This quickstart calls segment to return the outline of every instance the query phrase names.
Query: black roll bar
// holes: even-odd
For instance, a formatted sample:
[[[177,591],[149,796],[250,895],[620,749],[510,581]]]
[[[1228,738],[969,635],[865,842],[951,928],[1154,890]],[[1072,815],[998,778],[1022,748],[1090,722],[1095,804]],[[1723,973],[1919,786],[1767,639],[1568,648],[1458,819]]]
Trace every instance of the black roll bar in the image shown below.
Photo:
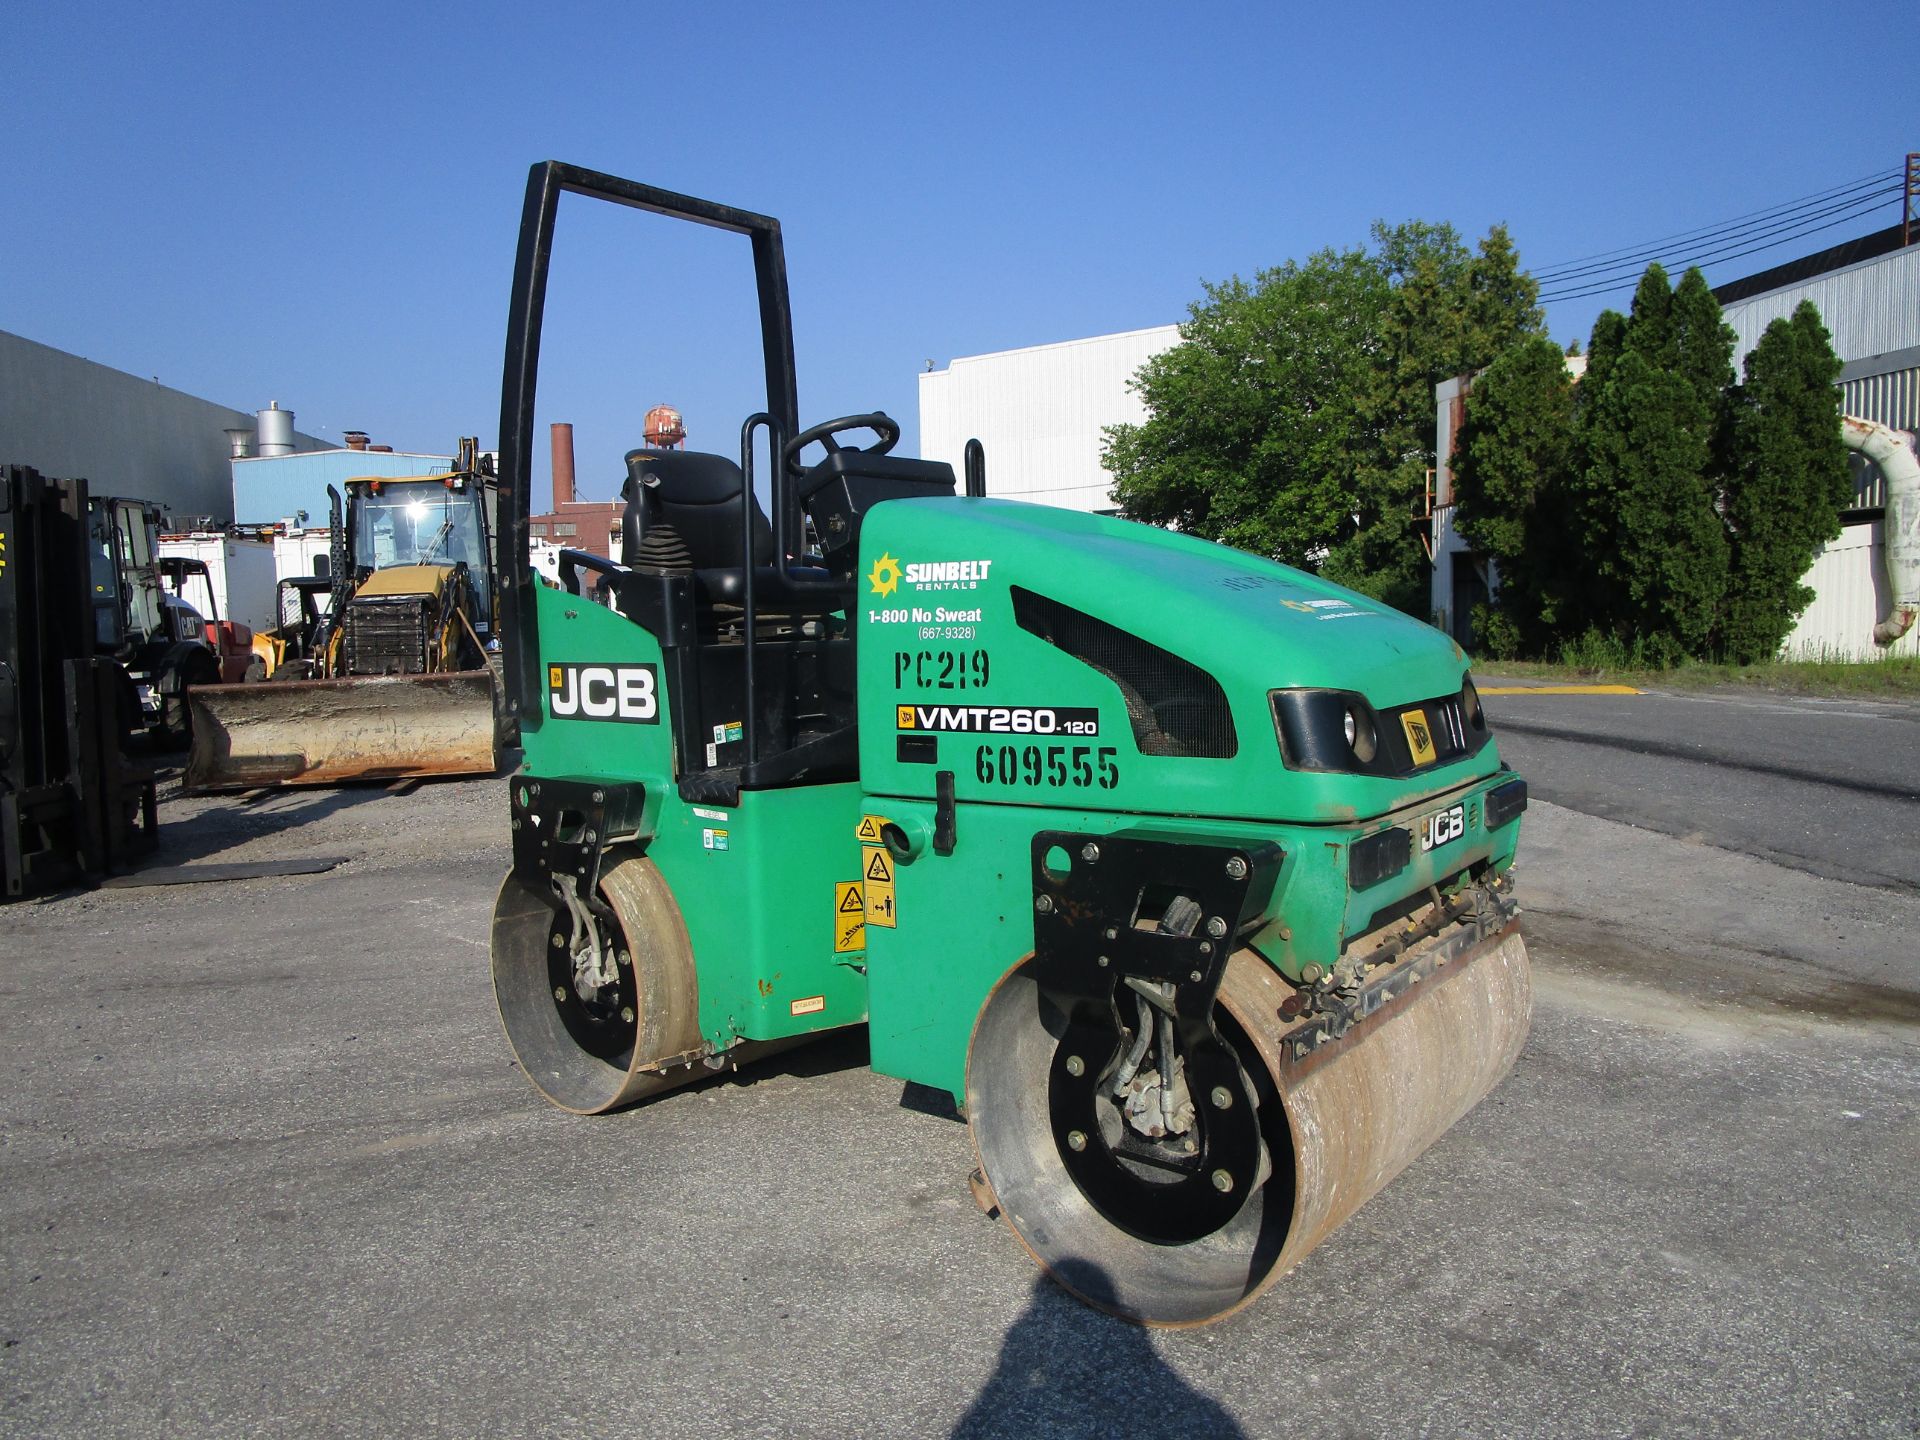
[[[505,685],[507,714],[524,729],[537,729],[541,722],[537,623],[529,561],[530,487],[539,351],[547,282],[560,194],[571,193],[746,235],[752,242],[766,375],[767,413],[787,435],[799,428],[790,307],[780,223],[771,217],[672,192],[562,162],[535,163],[529,173],[511,291],[504,361],[499,434],[502,526],[498,627],[505,646]],[[786,506],[786,485],[776,451],[772,498],[777,510]],[[751,586],[751,544],[742,556]],[[750,738],[754,730],[751,709],[745,723]]]

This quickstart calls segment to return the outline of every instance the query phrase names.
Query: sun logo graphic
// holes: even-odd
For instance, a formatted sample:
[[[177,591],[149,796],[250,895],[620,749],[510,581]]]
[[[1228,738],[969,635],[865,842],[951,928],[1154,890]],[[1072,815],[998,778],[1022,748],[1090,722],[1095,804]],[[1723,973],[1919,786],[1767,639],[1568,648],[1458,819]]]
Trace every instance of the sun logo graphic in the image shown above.
[[[898,587],[902,577],[902,572],[899,562],[888,553],[883,553],[875,562],[867,578],[873,593],[882,597],[890,596]]]

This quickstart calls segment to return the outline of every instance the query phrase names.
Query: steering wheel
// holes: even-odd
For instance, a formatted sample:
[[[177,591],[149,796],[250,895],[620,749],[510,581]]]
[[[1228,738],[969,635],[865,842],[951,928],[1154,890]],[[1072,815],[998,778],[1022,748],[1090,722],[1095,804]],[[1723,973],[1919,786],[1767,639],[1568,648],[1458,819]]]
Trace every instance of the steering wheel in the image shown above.
[[[849,449],[865,454],[883,455],[889,452],[899,440],[901,431],[897,422],[883,412],[875,412],[870,414],[847,416],[810,427],[794,437],[784,447],[782,457],[785,468],[796,475],[803,475],[812,468],[799,464],[799,456],[811,443],[820,442],[831,455]],[[878,437],[874,443],[865,447],[845,447],[834,438],[838,433],[870,428]]]

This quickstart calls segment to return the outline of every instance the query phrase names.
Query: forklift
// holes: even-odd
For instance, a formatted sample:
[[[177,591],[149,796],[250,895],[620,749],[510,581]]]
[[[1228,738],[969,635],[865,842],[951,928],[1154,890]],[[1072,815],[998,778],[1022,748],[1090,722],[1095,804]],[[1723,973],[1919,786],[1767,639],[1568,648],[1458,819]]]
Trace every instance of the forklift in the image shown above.
[[[92,554],[99,506],[90,504],[86,480],[48,478],[29,466],[0,465],[0,896],[9,900],[115,871],[153,849],[157,835],[156,785],[151,770],[132,760],[127,747],[139,714],[133,679],[104,642],[119,635],[94,604]]]

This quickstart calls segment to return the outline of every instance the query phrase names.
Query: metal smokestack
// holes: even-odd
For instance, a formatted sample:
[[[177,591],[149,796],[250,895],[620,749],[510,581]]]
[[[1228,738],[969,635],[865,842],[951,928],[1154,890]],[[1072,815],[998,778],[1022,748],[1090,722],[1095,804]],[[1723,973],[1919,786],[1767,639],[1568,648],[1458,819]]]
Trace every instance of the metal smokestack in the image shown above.
[[[550,428],[552,473],[553,510],[557,512],[575,499],[575,464],[572,423],[567,422],[553,422]]]
[[[294,411],[281,409],[274,400],[267,409],[256,412],[258,438],[257,455],[264,457],[290,454],[294,452]]]

